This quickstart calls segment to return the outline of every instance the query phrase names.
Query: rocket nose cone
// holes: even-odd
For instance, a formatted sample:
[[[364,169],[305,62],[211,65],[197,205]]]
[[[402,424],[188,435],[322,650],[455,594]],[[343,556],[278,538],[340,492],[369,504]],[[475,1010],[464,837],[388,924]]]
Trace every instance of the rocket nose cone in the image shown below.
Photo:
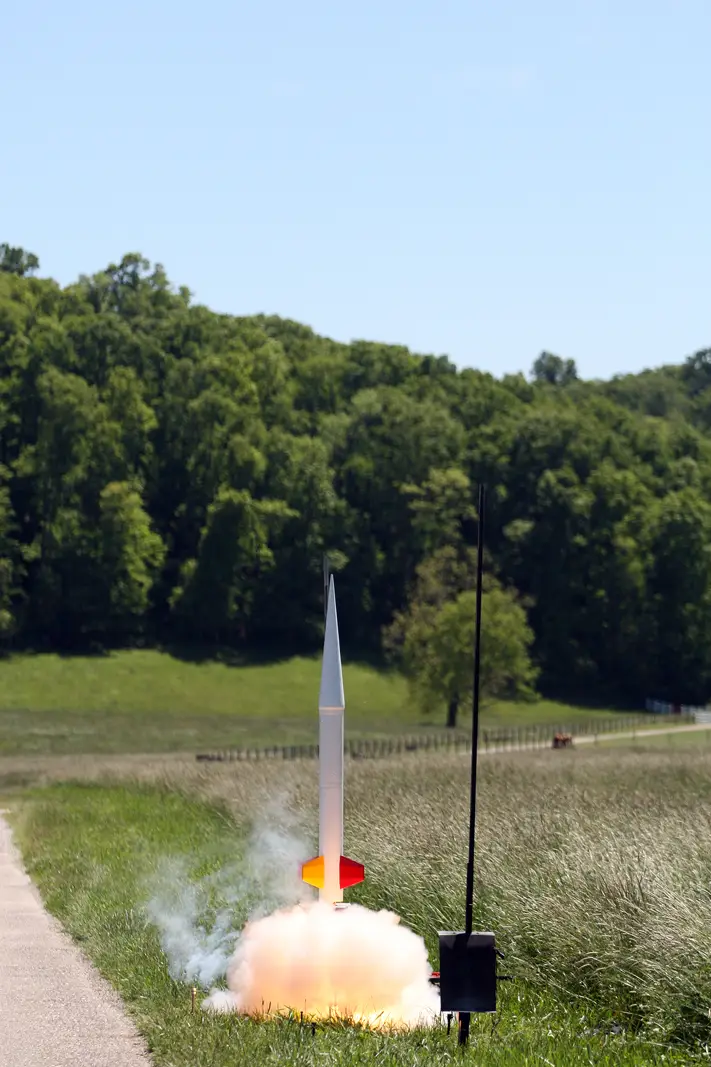
[[[345,700],[343,684],[334,580],[331,575],[329,590],[323,653],[321,683],[319,698],[319,708],[345,708]]]

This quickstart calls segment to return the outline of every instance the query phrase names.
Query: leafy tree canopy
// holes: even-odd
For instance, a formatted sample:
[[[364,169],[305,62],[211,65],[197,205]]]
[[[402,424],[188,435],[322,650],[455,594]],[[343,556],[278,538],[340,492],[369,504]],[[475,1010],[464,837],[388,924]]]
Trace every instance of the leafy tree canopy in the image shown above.
[[[542,352],[529,377],[458,370],[447,358],[366,341],[339,344],[298,323],[273,316],[223,316],[193,302],[189,289],[172,285],[164,268],[135,252],[65,287],[40,276],[37,256],[6,244],[0,250],[0,634],[4,647],[63,647],[174,640],[316,649],[322,632],[321,556],[327,552],[337,573],[343,646],[378,654],[384,647],[400,657],[424,701],[452,707],[469,685],[476,483],[489,485],[488,574],[485,590],[488,692],[526,694],[535,684],[547,692],[702,701],[711,694],[711,349],[702,349],[682,363],[602,382],[580,380],[573,360]]]

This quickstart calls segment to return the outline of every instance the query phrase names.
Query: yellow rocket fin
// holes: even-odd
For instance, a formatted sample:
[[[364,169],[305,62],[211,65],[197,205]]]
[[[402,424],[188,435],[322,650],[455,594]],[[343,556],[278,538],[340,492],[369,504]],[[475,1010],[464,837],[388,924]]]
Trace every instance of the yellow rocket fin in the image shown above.
[[[325,861],[323,855],[308,861],[302,865],[301,874],[302,880],[306,883],[318,889],[323,889],[325,882]]]

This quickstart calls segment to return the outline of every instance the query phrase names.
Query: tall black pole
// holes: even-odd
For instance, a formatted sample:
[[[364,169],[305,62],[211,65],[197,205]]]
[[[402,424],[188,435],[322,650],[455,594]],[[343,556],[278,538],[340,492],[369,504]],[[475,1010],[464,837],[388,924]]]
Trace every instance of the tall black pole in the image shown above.
[[[327,615],[329,589],[330,571],[328,556],[324,553],[323,560],[323,581],[324,597],[323,601],[324,619],[326,619]]]
[[[478,513],[478,531],[474,654],[473,702],[472,727],[470,805],[470,817],[466,893],[466,909],[465,928],[467,935],[471,934],[473,922],[474,872],[477,772],[480,684],[480,660],[483,562],[485,511],[485,488],[483,484],[479,486]]]
[[[483,557],[485,525],[485,486],[480,483],[478,502],[478,529],[475,626],[471,760],[470,799],[470,814],[466,890],[465,931],[468,937],[472,932],[474,893],[474,868],[478,742],[480,679],[480,663]],[[470,1013],[462,1012],[459,1019],[459,1045],[466,1045],[469,1037],[470,1023]]]

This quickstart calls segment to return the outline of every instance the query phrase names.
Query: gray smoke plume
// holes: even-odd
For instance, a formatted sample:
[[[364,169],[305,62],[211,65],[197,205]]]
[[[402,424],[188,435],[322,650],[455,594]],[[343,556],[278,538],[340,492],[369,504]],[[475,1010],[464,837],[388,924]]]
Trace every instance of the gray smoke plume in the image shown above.
[[[189,982],[206,989],[224,976],[241,930],[246,922],[269,914],[276,909],[310,898],[309,890],[300,879],[300,862],[310,854],[308,842],[301,840],[285,801],[272,802],[255,825],[240,855],[233,861],[197,878],[192,877],[197,858],[169,858],[162,863],[148,887],[147,916],[158,930],[162,949],[167,959],[169,972],[174,980]]]

